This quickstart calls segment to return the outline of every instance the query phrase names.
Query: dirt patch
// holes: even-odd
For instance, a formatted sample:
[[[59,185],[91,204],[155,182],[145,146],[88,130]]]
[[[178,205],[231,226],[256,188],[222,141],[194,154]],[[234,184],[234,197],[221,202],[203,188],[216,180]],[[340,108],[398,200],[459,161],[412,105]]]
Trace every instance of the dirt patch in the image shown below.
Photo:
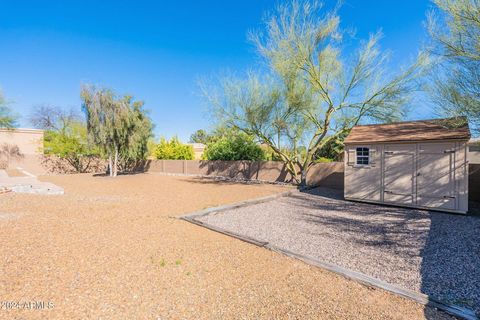
[[[438,319],[443,314],[379,290],[372,289],[273,252],[250,245],[191,224],[173,217],[205,208],[286,191],[286,187],[267,185],[251,185],[192,178],[143,174],[113,178],[86,175],[46,176],[39,179],[55,183],[65,189],[65,195],[56,197],[10,193],[2,196],[2,211],[23,214],[21,219],[0,221],[0,238],[3,253],[0,262],[0,296],[7,301],[20,299],[52,302],[54,307],[41,310],[0,310],[0,318],[121,318],[244,319],[273,318],[310,319],[329,318],[348,319],[420,319],[426,317]]]
[[[3,221],[10,220],[14,220],[19,218],[19,214],[9,213],[0,212],[0,222]]]
[[[17,169],[5,169],[6,172],[9,177],[25,177],[28,176],[24,174],[24,173]]]

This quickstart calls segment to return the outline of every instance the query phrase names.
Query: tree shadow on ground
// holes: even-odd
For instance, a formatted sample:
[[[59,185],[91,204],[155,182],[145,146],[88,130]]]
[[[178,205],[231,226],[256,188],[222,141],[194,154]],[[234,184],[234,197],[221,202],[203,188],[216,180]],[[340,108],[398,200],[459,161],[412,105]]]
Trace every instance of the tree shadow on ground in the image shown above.
[[[469,308],[480,314],[480,216],[468,216],[437,212],[344,201],[341,191],[318,188],[299,194],[292,195],[290,201],[295,207],[300,208],[304,219],[309,223],[322,225],[323,236],[341,236],[340,241],[349,241],[353,246],[365,247],[372,250],[383,250],[405,261],[406,266],[412,266],[412,272],[419,272],[420,284],[419,291],[440,301]],[[425,318],[434,319],[436,314],[425,312]],[[385,262],[367,261],[372,264],[381,266]],[[413,267],[411,261],[420,261],[420,266]]]
[[[480,217],[455,215],[439,213],[433,213],[430,217],[430,226],[425,244],[421,252],[422,259],[421,272],[422,283],[421,291],[441,301],[471,309],[480,317]]]
[[[119,172],[118,171],[117,176],[124,176],[139,175],[146,174],[146,172],[140,171],[135,171],[133,172]],[[103,177],[110,178],[110,176],[108,172],[98,172],[91,175],[94,177]]]
[[[296,199],[295,206],[306,209],[303,217],[307,222],[327,226],[333,235],[341,234],[345,240],[355,244],[385,250],[390,250],[407,258],[417,255],[418,244],[424,241],[426,236],[423,230],[428,227],[428,221],[425,215],[418,210],[406,210],[401,208],[391,207],[352,202],[342,200],[343,196],[336,190],[313,190],[308,193],[321,197],[322,201],[309,201],[301,195],[292,195],[291,198]]]
[[[264,182],[262,181],[250,180],[234,179],[222,177],[217,177],[195,176],[185,176],[185,181],[188,181],[188,183],[218,185],[220,186],[225,185],[276,185],[281,186],[285,184],[279,184]]]
[[[293,180],[291,176],[288,172],[285,164],[274,161],[213,161],[201,160],[199,166],[202,172],[205,172],[206,175],[211,175],[250,180],[270,180],[276,182],[284,182],[291,183]]]

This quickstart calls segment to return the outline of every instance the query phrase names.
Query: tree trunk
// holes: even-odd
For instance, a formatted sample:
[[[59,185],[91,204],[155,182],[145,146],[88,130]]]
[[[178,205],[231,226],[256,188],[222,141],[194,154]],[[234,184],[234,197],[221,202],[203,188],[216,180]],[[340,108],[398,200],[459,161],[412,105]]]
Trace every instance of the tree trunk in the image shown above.
[[[113,166],[112,155],[110,152],[109,159],[109,176],[111,176],[112,178],[113,174]]]
[[[294,163],[291,161],[284,159],[282,161],[285,165],[287,172],[291,174],[293,181],[291,182],[299,183],[297,171]]]
[[[304,168],[301,169],[301,174],[300,187],[306,187],[307,185],[307,170]]]
[[[119,154],[117,146],[115,144],[114,164],[113,165],[113,177],[116,177],[118,172],[118,152]]]
[[[88,170],[89,170],[92,159],[89,155],[86,159],[88,160],[84,166],[83,167],[83,172],[88,172]]]

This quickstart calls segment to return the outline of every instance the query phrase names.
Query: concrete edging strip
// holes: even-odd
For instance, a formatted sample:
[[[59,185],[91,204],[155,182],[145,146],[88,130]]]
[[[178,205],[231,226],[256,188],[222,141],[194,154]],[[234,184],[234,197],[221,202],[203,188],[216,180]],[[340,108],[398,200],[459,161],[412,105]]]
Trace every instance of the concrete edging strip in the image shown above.
[[[25,170],[21,167],[16,167],[17,171],[18,170],[27,176],[35,178],[37,177],[33,174]]]
[[[269,243],[263,247],[271,250],[302,261],[306,263],[329,271],[343,276],[347,278],[361,283],[368,286],[371,286],[382,289],[395,294],[415,301],[421,304],[434,307],[455,316],[470,320],[476,320],[478,319],[475,314],[471,310],[439,301],[427,295],[417,292],[399,287],[359,272],[353,271],[330,263],[324,262],[271,245]]]
[[[436,308],[449,314],[467,320],[477,320],[479,319],[472,310],[458,306],[439,301],[425,294],[402,288],[388,283],[362,273],[351,270],[329,263],[321,261],[272,245],[267,242],[261,241],[216,227],[212,225],[196,220],[196,218],[218,212],[270,201],[280,197],[288,196],[293,193],[300,192],[297,190],[289,191],[265,197],[244,201],[238,203],[210,208],[181,216],[179,218],[194,224],[211,230],[240,240],[302,261],[307,264],[329,271],[360,283],[364,285],[382,289],[394,294],[414,301],[420,304]]]
[[[260,203],[266,202],[282,197],[292,195],[290,194],[300,192],[296,189],[284,192],[271,195],[259,198],[248,200],[243,201],[232,204],[225,205],[214,207],[209,208],[191,213],[181,216],[180,215],[180,219],[187,220],[189,221],[194,218],[210,214],[216,212],[228,210],[247,206]]]

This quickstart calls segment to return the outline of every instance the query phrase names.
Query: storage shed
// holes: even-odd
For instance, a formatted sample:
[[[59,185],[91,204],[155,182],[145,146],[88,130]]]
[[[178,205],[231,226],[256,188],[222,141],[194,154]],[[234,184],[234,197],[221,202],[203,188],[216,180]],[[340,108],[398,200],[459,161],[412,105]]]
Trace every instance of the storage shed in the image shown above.
[[[379,125],[360,125],[353,127],[345,142],[345,181],[344,194],[346,199],[369,202],[461,213],[466,213],[468,209],[468,173],[467,144],[470,137],[470,132],[465,118],[451,118],[430,120],[403,122]]]

